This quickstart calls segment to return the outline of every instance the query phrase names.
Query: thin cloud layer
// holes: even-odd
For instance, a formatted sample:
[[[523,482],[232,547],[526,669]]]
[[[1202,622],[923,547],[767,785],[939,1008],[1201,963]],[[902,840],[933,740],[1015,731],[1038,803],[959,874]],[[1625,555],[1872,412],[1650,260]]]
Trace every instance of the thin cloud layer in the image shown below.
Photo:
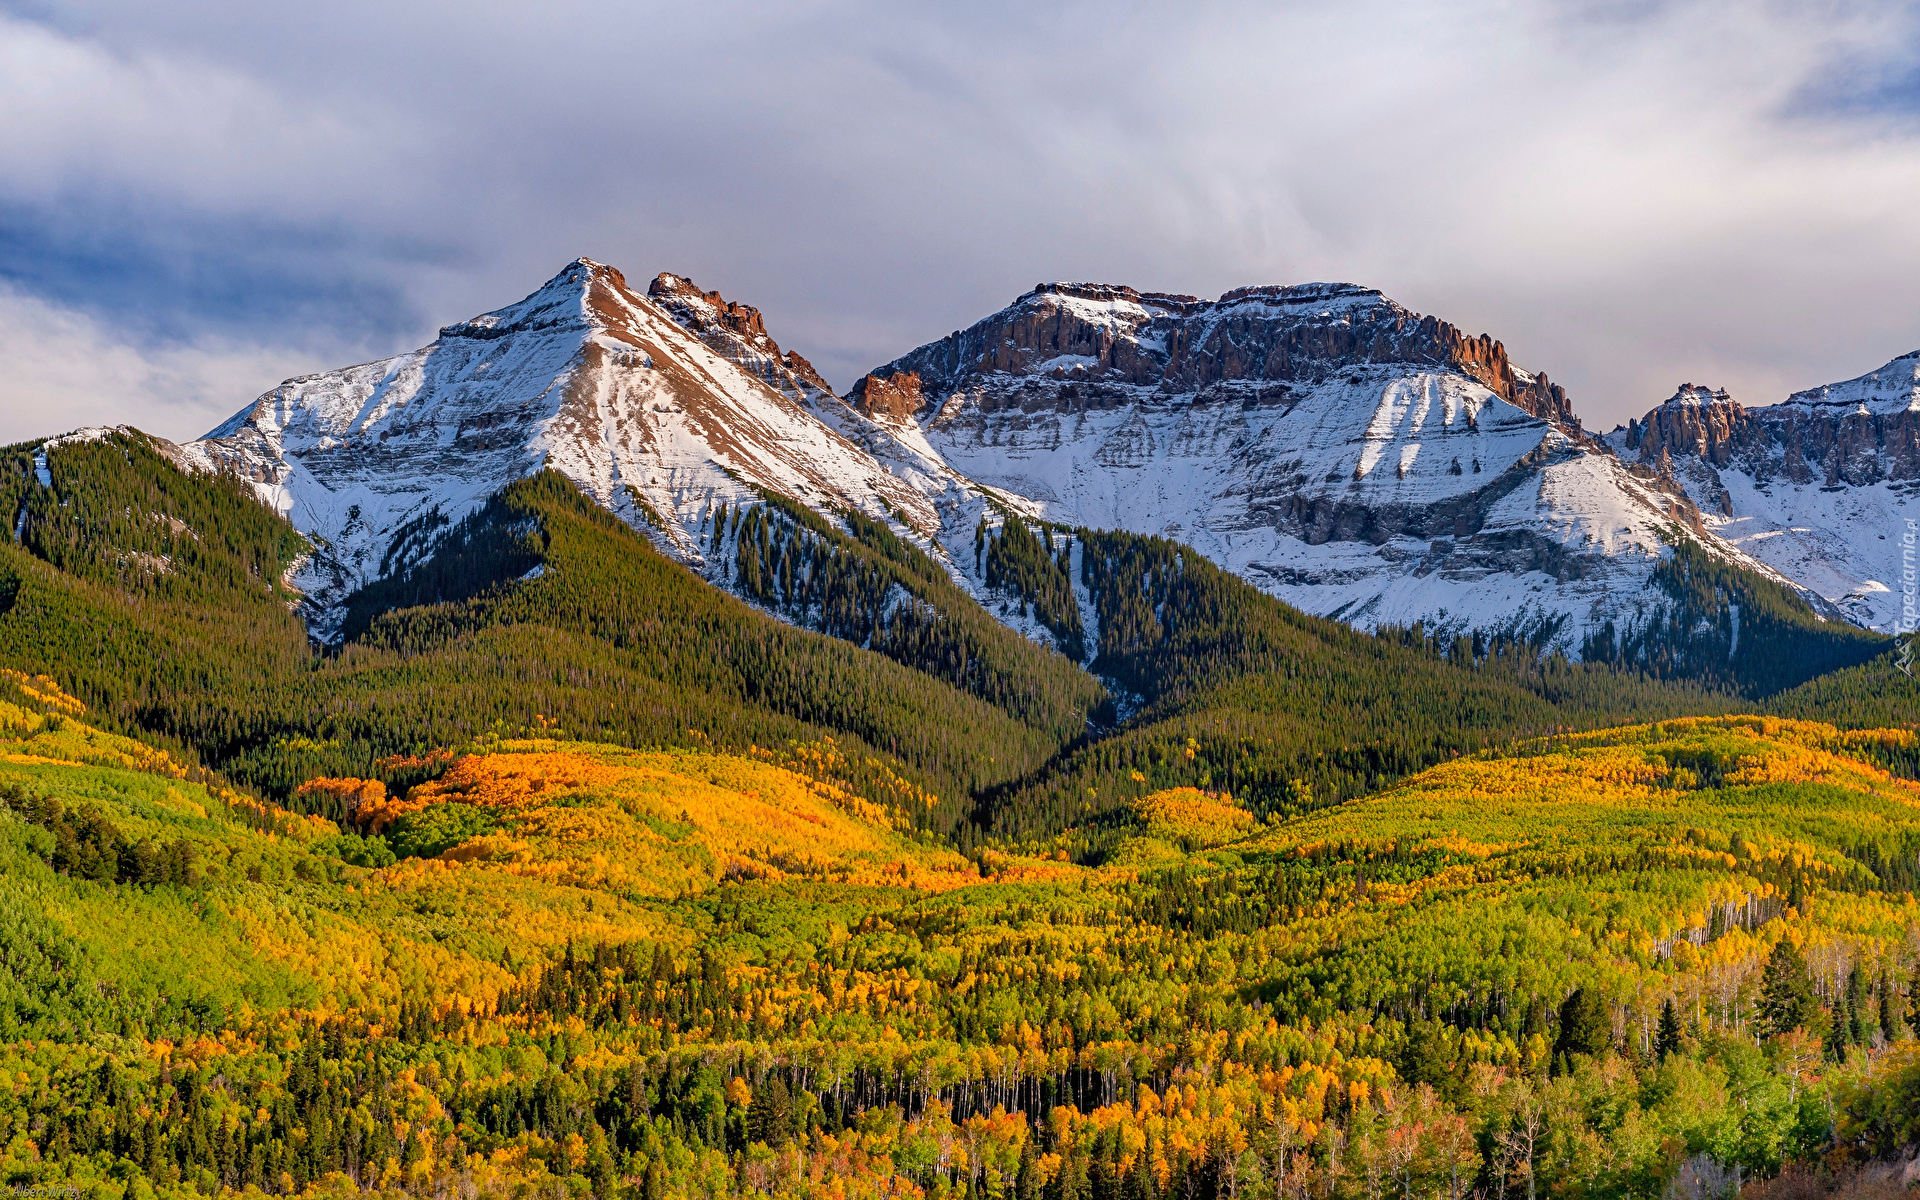
[[[135,344],[91,315],[53,305],[40,298],[0,286],[0,444],[8,444],[93,425],[131,424],[178,440],[207,430],[239,407],[233,398],[260,389],[260,379],[275,380],[320,368],[320,363],[279,347],[248,346],[223,342]]]
[[[669,269],[765,309],[771,330],[843,386],[863,370],[980,317],[1044,278],[1094,279],[1209,296],[1245,283],[1349,279],[1508,343],[1517,360],[1567,383],[1590,426],[1609,426],[1658,402],[1683,380],[1726,386],[1752,404],[1869,369],[1920,344],[1920,226],[1907,215],[1920,178],[1919,25],[1911,5],[1463,4],[950,6],[847,3],[676,6],[332,5],[295,12],[207,0],[159,6],[96,0],[0,15],[0,265],[16,306],[36,302],[143,363],[164,363],[172,394],[208,397],[221,416],[277,382],[275,364],[336,365],[421,344],[439,325],[514,300],[582,252],[644,276]],[[18,337],[0,343],[0,419],[14,430],[61,428],[24,380],[47,376],[47,354],[21,359]],[[199,409],[133,389],[71,401],[174,437],[196,435]]]

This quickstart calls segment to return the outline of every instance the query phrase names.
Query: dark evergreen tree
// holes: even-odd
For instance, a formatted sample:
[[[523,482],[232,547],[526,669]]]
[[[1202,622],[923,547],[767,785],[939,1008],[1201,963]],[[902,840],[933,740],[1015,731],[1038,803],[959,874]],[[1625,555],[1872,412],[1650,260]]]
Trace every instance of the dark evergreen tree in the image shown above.
[[[1864,1046],[1870,1043],[1874,1019],[1865,974],[1856,963],[1849,973],[1846,988],[1845,1004],[1847,1015],[1847,1037],[1850,1044]]]
[[[1804,959],[1795,945],[1784,936],[1776,945],[1763,972],[1759,1014],[1767,1032],[1774,1037],[1798,1028],[1814,1028],[1818,1008]]]
[[[1612,1014],[1607,999],[1593,987],[1575,988],[1562,1004],[1559,1015],[1559,1033],[1555,1048],[1556,1054],[1600,1056],[1612,1048]]]
[[[1014,1200],[1039,1200],[1040,1190],[1038,1170],[1034,1148],[1034,1137],[1030,1134],[1023,1141],[1014,1186]]]
[[[1664,1062],[1670,1055],[1678,1052],[1682,1045],[1682,1032],[1674,1001],[1670,996],[1663,1004],[1658,1026],[1655,1044],[1655,1051],[1660,1061]]]

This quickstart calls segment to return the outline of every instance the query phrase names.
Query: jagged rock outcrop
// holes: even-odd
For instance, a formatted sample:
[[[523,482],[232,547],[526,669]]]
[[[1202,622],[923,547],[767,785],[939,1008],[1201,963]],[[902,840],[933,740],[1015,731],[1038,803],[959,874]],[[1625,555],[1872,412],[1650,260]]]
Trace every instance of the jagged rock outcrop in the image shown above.
[[[1751,448],[1758,433],[1757,425],[1748,421],[1746,411],[1723,390],[1714,390],[1688,383],[1682,385],[1673,398],[1648,414],[1644,422],[1629,420],[1623,446],[1644,462],[1658,462],[1663,455],[1691,454],[1719,466],[1729,465],[1737,448]]]
[[[1920,356],[1918,351],[1860,379],[1795,393],[1782,403],[1747,409],[1725,393],[1687,385],[1640,421],[1629,421],[1620,444],[1643,461],[1657,461],[1663,451],[1676,459],[1688,455],[1722,468],[1734,466],[1761,481],[1779,477],[1795,483],[1826,486],[1865,485],[1879,480],[1920,480],[1920,408],[1909,398],[1879,393],[1880,382],[1905,378],[1910,392],[1919,369],[1910,365]]]
[[[831,389],[809,361],[793,351],[784,352],[767,333],[760,310],[746,304],[726,301],[718,291],[703,292],[688,277],[660,272],[649,285],[646,297],[690,332],[701,338],[709,347],[739,365],[756,371],[766,380],[792,394],[831,393]]]
[[[848,402],[859,411],[871,417],[898,422],[912,421],[925,406],[920,377],[911,370],[884,375],[872,372],[858,380],[849,395]]]

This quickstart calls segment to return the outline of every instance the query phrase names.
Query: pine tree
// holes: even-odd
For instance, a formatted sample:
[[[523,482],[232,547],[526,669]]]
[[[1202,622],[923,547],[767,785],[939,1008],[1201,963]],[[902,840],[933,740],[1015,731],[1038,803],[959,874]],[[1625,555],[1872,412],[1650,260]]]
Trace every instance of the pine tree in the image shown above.
[[[1596,991],[1588,988],[1577,988],[1567,998],[1560,1009],[1560,1029],[1556,1052],[1569,1056],[1581,1054],[1598,1057],[1612,1048],[1612,1019],[1606,999]]]
[[[1038,1200],[1040,1190],[1032,1136],[1028,1136],[1023,1142],[1015,1181],[1014,1192],[1015,1200]]]
[[[1829,1015],[1828,1029],[1824,1044],[1825,1054],[1835,1062],[1844,1062],[1849,1044],[1849,1031],[1850,1019],[1845,998],[1843,994],[1836,1001]]]
[[[1126,1184],[1126,1200],[1156,1200],[1158,1194],[1148,1161],[1152,1153],[1153,1143],[1150,1138],[1142,1151],[1135,1156]]]
[[[1895,1001],[1896,991],[1889,973],[1883,967],[1877,983],[1877,996],[1880,1027],[1883,1039],[1888,1042],[1897,1041],[1903,1032],[1898,1007]]]
[[[1857,963],[1849,973],[1846,990],[1847,1036],[1850,1044],[1864,1046],[1869,1043],[1871,1030],[1871,1011],[1868,1005],[1868,994],[1866,978]]]
[[[1655,1050],[1660,1061],[1664,1062],[1670,1054],[1678,1052],[1681,1048],[1681,1028],[1673,999],[1669,997],[1663,1005],[1659,1021],[1655,1045]]]
[[[1783,938],[1774,948],[1763,974],[1759,1012],[1769,1034],[1778,1036],[1794,1029],[1811,1027],[1817,1009],[1804,958],[1789,940]]]

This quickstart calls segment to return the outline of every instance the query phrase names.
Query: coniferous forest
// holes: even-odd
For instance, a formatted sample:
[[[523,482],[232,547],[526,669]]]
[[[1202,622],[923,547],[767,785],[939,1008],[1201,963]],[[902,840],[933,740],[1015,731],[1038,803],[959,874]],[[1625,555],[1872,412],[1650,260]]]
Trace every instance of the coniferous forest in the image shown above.
[[[1920,1122],[1920,709],[1888,641],[1825,623],[1786,591],[1674,544],[1658,620],[1593,641],[1573,663],[1520,630],[1362,632],[1288,608],[1173,541],[990,516],[971,547],[993,604],[1032,622],[1034,638],[1012,631],[899,531],[853,513],[836,523],[775,496],[717,511],[701,534],[745,600],[707,585],[550,471],[517,482],[467,518],[410,531],[431,553],[353,597],[339,645],[310,642],[285,571],[312,548],[237,479],[186,473],[137,434],[0,451],[0,491],[15,522],[0,558],[0,1166],[12,1186],[102,1197],[255,1195],[614,1200],[751,1195],[1026,1200],[1341,1200],[1898,1194]]]

